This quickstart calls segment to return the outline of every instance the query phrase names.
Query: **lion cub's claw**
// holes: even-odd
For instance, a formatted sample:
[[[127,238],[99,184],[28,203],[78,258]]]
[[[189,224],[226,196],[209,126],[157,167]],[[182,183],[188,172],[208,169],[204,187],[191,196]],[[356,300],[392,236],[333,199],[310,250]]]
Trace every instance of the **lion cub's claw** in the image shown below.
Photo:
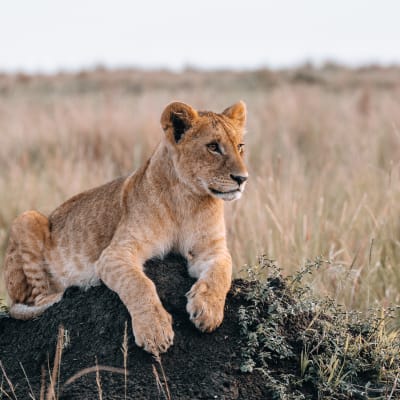
[[[212,291],[207,283],[203,281],[199,281],[194,284],[190,290],[186,295],[188,301],[186,309],[190,316],[190,319],[198,329],[204,332],[211,332],[217,328],[222,323],[224,312],[224,299],[222,298]]]
[[[167,351],[169,347],[173,344],[174,334],[172,327],[172,316],[160,305],[154,305],[149,309],[145,309],[142,313],[135,312],[132,321],[133,331],[135,338],[135,343],[146,351],[156,356]]]

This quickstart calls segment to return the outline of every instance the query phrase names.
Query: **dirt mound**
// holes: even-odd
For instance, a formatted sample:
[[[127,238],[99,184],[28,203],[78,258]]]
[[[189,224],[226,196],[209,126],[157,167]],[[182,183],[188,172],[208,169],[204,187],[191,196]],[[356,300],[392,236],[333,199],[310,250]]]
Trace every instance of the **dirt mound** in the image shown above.
[[[59,327],[63,326],[65,330],[63,337],[64,343],[59,371],[54,371],[56,397],[63,399],[97,399],[101,397],[108,399],[125,399],[125,385],[123,345],[126,322],[128,327],[127,343],[128,349],[126,387],[128,399],[159,399],[168,398],[168,389],[172,399],[265,399],[264,380],[261,373],[245,374],[240,371],[240,331],[238,323],[238,311],[243,302],[241,287],[244,283],[239,281],[234,284],[227,301],[225,321],[217,331],[211,334],[200,333],[189,320],[185,307],[186,303],[185,294],[194,282],[187,274],[184,260],[173,255],[163,261],[149,261],[146,265],[146,272],[155,282],[162,302],[167,310],[174,316],[175,345],[161,358],[161,366],[153,357],[135,346],[129,314],[117,295],[103,286],[95,287],[85,291],[75,288],[68,289],[62,301],[49,309],[39,319],[28,321],[18,321],[5,316],[0,319],[0,359],[9,381],[3,376],[2,388],[12,398],[24,399],[33,394],[35,398],[40,398],[40,390],[49,387],[54,364]],[[99,365],[97,375],[96,368],[84,369]],[[72,377],[72,383],[67,382]]]

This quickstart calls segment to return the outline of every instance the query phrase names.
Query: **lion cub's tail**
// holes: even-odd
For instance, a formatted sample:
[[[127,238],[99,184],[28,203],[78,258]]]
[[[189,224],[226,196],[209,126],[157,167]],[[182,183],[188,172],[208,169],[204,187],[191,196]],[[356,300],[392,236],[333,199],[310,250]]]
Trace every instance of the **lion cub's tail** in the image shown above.
[[[34,318],[40,315],[49,307],[54,303],[48,304],[46,304],[38,306],[33,306],[20,303],[17,303],[10,306],[9,312],[10,316],[17,319],[26,320]]]
[[[15,303],[10,306],[9,312],[11,317],[18,319],[26,320],[34,318],[38,316],[44,312],[48,308],[62,299],[63,291],[58,293],[53,293],[46,296],[42,299],[42,304],[36,305],[29,305],[21,303]]]

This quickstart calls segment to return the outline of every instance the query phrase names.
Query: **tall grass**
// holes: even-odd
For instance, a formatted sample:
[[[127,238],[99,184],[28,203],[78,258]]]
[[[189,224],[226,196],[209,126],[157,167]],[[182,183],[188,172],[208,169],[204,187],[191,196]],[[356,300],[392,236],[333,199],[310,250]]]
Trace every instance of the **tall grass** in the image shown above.
[[[346,305],[363,309],[377,303],[385,306],[400,299],[400,90],[399,69],[364,68],[357,71],[329,66],[319,70],[308,67],[292,71],[216,72],[187,71],[183,73],[127,71],[92,71],[75,75],[40,77],[0,75],[0,241],[3,253],[9,225],[15,216],[24,210],[33,208],[48,213],[68,197],[130,171],[145,161],[162,134],[159,124],[160,114],[167,103],[178,98],[200,109],[220,110],[240,99],[246,101],[249,110],[246,149],[250,175],[248,187],[241,201],[227,205],[227,221],[230,246],[237,272],[245,264],[255,263],[256,256],[263,253],[274,259],[290,273],[306,259],[321,255],[331,261],[312,282],[321,295],[330,294]]]

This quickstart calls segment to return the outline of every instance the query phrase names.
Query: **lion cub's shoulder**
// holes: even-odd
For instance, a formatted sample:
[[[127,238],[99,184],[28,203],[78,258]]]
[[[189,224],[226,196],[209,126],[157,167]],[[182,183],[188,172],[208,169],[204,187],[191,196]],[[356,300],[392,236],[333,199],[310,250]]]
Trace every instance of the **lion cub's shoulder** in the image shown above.
[[[76,226],[81,225],[93,220],[101,220],[105,222],[116,221],[120,220],[121,210],[121,193],[126,177],[119,177],[119,178],[100,186],[81,193],[74,196],[59,206],[50,214],[49,219],[50,226],[53,231],[64,229],[67,226],[72,224]]]

